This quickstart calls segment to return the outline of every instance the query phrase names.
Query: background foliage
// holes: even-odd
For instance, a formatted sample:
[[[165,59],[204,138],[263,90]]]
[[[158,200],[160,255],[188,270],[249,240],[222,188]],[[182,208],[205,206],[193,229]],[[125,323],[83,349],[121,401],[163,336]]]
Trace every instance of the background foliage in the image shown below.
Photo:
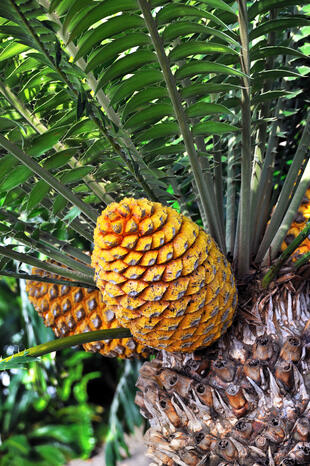
[[[105,358],[73,348],[41,357],[40,362],[31,362],[27,367],[0,372],[0,429],[1,433],[0,454],[0,464],[6,466],[38,465],[43,466],[52,465],[59,466],[67,463],[70,458],[88,458],[107,438],[107,465],[115,464],[116,458],[120,459],[128,450],[124,441],[124,432],[133,432],[135,425],[141,425],[142,420],[133,401],[135,392],[134,387],[139,364],[128,362],[124,369],[120,361]],[[10,278],[1,281],[0,296],[0,320],[1,340],[0,353],[9,355],[26,347],[45,342],[53,337],[52,332],[44,326],[40,318],[27,300],[22,282],[20,290],[17,280]],[[114,410],[110,414],[111,403]]]

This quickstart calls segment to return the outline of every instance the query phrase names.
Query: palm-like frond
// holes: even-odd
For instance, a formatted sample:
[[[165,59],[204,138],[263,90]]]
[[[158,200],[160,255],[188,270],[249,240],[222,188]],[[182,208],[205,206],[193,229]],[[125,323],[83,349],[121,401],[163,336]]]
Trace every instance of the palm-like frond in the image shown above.
[[[50,215],[49,222],[54,225],[59,221],[91,241],[92,223],[98,213],[94,210],[124,195],[143,196],[180,206],[197,219],[197,207],[204,223],[224,250],[233,254],[239,273],[247,273],[251,257],[260,261],[266,256],[272,240],[272,254],[276,253],[289,220],[285,215],[293,194],[290,213],[302,196],[309,178],[307,167],[298,189],[293,188],[299,169],[303,170],[309,136],[308,122],[267,232],[259,248],[274,198],[273,168],[276,163],[277,122],[284,117],[285,99],[295,95],[292,85],[301,76],[297,70],[307,59],[299,49],[297,31],[310,24],[301,6],[307,2],[252,2],[249,7],[240,0],[238,5],[220,0],[166,2],[154,0],[89,1],[86,8],[84,1],[3,0],[0,8],[1,34],[0,62],[4,65],[0,74],[0,127],[5,149],[0,161],[1,174],[0,181],[4,210],[19,207],[31,229],[36,215]],[[8,236],[9,223],[3,215],[3,237]],[[45,251],[32,241],[30,250]],[[67,254],[63,253],[63,263],[68,263]],[[262,215],[255,215],[259,205]]]

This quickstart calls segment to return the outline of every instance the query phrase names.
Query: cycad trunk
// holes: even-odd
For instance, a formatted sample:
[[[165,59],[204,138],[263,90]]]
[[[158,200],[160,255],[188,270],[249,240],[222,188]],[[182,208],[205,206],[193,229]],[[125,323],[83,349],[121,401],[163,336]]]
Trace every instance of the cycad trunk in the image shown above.
[[[151,426],[146,435],[148,454],[156,465],[181,466],[211,465],[293,465],[310,463],[309,356],[307,348],[310,336],[308,325],[310,317],[310,285],[287,272],[266,292],[261,292],[255,280],[241,287],[239,314],[235,323],[215,346],[196,354],[160,353],[154,361],[144,363],[137,385],[139,389],[136,399],[143,415],[148,418]]]

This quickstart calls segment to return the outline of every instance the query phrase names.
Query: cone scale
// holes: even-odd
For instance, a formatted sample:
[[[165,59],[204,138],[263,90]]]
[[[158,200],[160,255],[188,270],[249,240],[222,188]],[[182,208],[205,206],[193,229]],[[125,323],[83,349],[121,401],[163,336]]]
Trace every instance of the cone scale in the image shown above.
[[[218,339],[232,323],[237,300],[234,278],[229,264],[210,236],[188,218],[169,207],[143,199],[124,198],[120,203],[112,203],[104,210],[98,220],[94,235],[95,246],[92,256],[92,265],[95,269],[95,280],[102,293],[104,302],[113,310],[122,326],[129,328],[135,339],[153,348],[166,350],[170,352],[191,352],[198,348],[208,346]]]
[[[99,290],[48,283],[42,283],[34,281],[27,281],[26,289],[30,301],[36,310],[43,319],[46,326],[51,327],[57,337],[65,337],[96,330],[117,328],[121,327],[113,311],[106,306],[102,299],[102,296]],[[98,352],[105,356],[112,357],[130,358],[142,356],[146,357],[148,354],[143,345],[139,344],[131,338],[124,338],[93,342],[82,345],[86,351]],[[34,274],[57,279],[61,278],[60,276],[48,273],[35,268],[31,271]]]
[[[293,222],[281,246],[281,250],[284,251],[287,247],[298,235],[303,229],[306,225],[310,218],[310,188],[308,188],[303,199]],[[310,251],[310,238],[306,238],[296,250],[292,256],[292,261],[294,262],[302,256]]]
[[[155,359],[142,365],[137,385],[139,391],[136,396],[136,402],[150,425],[145,437],[148,450],[147,456],[153,459],[152,465],[169,466],[239,466],[259,466],[268,465],[279,466],[310,465],[310,389],[309,380],[310,366],[309,347],[310,335],[310,285],[308,281],[298,293],[294,293],[294,283],[287,283],[273,290],[271,295],[257,295],[251,308],[251,314],[261,325],[253,325],[239,318],[227,332],[212,348],[189,354],[161,352]]]

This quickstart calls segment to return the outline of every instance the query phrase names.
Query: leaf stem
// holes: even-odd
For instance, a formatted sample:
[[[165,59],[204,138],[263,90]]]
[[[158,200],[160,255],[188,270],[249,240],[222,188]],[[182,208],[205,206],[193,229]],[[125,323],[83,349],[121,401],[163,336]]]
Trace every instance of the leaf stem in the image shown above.
[[[240,29],[241,51],[240,57],[241,63],[241,70],[246,76],[243,77],[243,85],[241,91],[242,134],[241,153],[241,184],[239,208],[240,214],[239,220],[238,251],[237,264],[237,269],[240,276],[249,273],[250,255],[250,235],[251,231],[250,224],[250,199],[251,193],[250,189],[251,177],[251,119],[250,96],[250,82],[249,75],[250,71],[248,25],[247,5],[246,0],[238,0],[238,18]]]
[[[0,209],[0,223],[2,221],[1,217],[3,216],[5,222],[10,223],[12,228],[17,223],[23,226],[23,231],[37,236],[40,243],[49,247],[55,248],[59,251],[63,251],[87,265],[91,265],[91,257],[83,252],[79,249],[75,247],[70,245],[68,242],[58,239],[48,232],[43,230],[38,229],[34,224],[26,223],[19,219],[15,212],[6,210],[4,209]]]
[[[310,250],[309,252],[302,255],[294,264],[295,271],[296,270],[297,270],[302,266],[309,262],[310,260]]]
[[[96,285],[92,285],[78,281],[76,281],[56,279],[49,277],[44,277],[39,275],[35,275],[23,273],[18,273],[10,271],[2,270],[0,272],[0,276],[5,276],[12,277],[18,279],[28,280],[33,281],[51,283],[61,285],[65,285],[74,287],[78,287],[90,289],[97,289]]]
[[[0,145],[6,149],[8,153],[10,153],[33,172],[49,184],[53,188],[65,198],[75,206],[79,208],[86,216],[89,220],[90,219],[95,225],[97,220],[98,214],[93,208],[86,204],[82,201],[69,189],[61,183],[52,175],[47,170],[42,167],[29,156],[25,153],[17,146],[13,144],[6,138],[0,135]]]
[[[297,248],[307,237],[310,233],[310,220],[303,230],[299,234],[292,242],[283,252],[279,258],[276,262],[265,275],[262,280],[262,284],[263,288],[267,288],[271,282],[277,275],[282,266],[291,255]]]
[[[122,141],[124,146],[131,155],[133,159],[141,169],[149,169],[142,157],[130,136],[124,128],[119,115],[115,112],[110,103],[110,99],[104,93],[101,88],[97,93],[96,90],[99,82],[95,79],[94,73],[85,73],[87,84],[94,93],[95,97],[107,116],[117,128],[118,132],[118,136]],[[101,125],[100,129],[102,133],[111,144],[114,149],[119,154],[134,177],[149,197],[151,199],[158,202],[158,197],[149,184],[148,180],[144,179],[140,172],[134,169],[129,158],[125,156],[119,145],[114,140],[113,136]],[[70,35],[64,32],[62,23],[59,17],[53,13],[47,13],[48,18],[49,17],[60,26],[57,36],[66,44],[65,48],[71,56],[75,57],[77,55],[78,49],[74,44],[68,42],[69,36]],[[84,73],[87,65],[84,59],[81,58],[76,61],[76,64]],[[50,0],[39,0],[39,3],[48,11],[50,7]],[[90,116],[98,126],[98,119],[94,119],[94,115]]]
[[[168,91],[174,110],[189,158],[193,174],[201,201],[202,207],[208,220],[208,226],[211,234],[216,240],[222,250],[225,250],[224,238],[221,234],[218,218],[216,214],[216,206],[211,201],[210,191],[213,187],[207,186],[204,180],[198,157],[190,130],[176,85],[164,48],[151,12],[149,3],[145,0],[137,0],[141,10],[155,49],[159,63],[161,67]]]
[[[234,155],[235,136],[231,136],[228,141],[227,168],[227,183],[226,206],[226,245],[227,251],[233,254],[234,248],[235,239],[236,215],[235,208],[236,194],[235,171],[235,153]]]
[[[278,242],[279,237],[279,228],[282,223],[282,229],[281,234],[283,238],[285,234],[283,222],[285,214],[286,214],[294,184],[298,176],[298,172],[302,166],[305,157],[309,149],[310,141],[310,111],[307,118],[307,119],[297,150],[281,191],[279,198],[266,231],[259,248],[255,261],[259,263],[265,257],[272,242],[275,248],[275,239],[277,236],[277,241],[278,247],[281,243]],[[277,252],[274,248],[272,251],[273,257]],[[295,212],[296,213],[299,205],[297,205]],[[294,214],[292,213],[292,219]],[[302,197],[300,199],[301,202]]]
[[[263,233],[263,230],[266,226],[270,212],[270,199],[273,186],[272,182],[273,180],[273,173],[275,154],[275,150],[277,138],[277,131],[279,123],[279,115],[282,101],[280,98],[277,103],[274,115],[274,120],[272,124],[268,140],[268,143],[265,157],[258,184],[254,192],[252,190],[251,207],[251,215],[256,216],[256,219],[253,218],[251,238],[252,238],[252,251],[257,251],[259,243]],[[260,204],[260,215],[257,215],[257,211],[258,199]]]
[[[37,133],[41,135],[48,131],[48,129],[37,116],[29,111],[29,110],[12,91],[10,88],[0,81],[0,91],[6,99],[16,110],[29,124]],[[105,188],[104,183],[97,183],[92,175],[89,174],[82,178],[86,184],[100,200],[106,204],[115,200],[106,192]],[[68,162],[68,163],[72,168],[84,166],[81,162],[74,157],[71,157]],[[57,151],[63,150],[69,147],[65,144],[59,142],[54,145],[54,149]]]
[[[24,245],[29,246],[37,251],[58,262],[72,269],[80,272],[84,274],[93,276],[93,270],[91,267],[80,262],[63,253],[59,252],[56,248],[47,244],[46,245],[42,245],[37,241],[30,237],[23,234],[17,234],[15,237],[18,241]]]
[[[22,262],[46,271],[52,273],[71,279],[84,282],[91,285],[91,286],[95,286],[95,284],[91,274],[89,275],[74,271],[46,262],[41,261],[33,257],[28,254],[17,252],[6,246],[0,246],[0,255]]]
[[[17,353],[9,357],[0,360],[0,367],[6,363],[15,361],[18,364],[18,358],[27,356],[32,357],[37,357],[74,346],[96,341],[111,339],[115,339],[130,338],[131,336],[129,329],[123,328],[117,328],[113,329],[109,329],[87,332],[50,341],[30,348]]]
[[[295,192],[290,204],[278,230],[276,233],[270,246],[270,257],[273,258],[275,257],[284,239],[286,234],[290,227],[295,217],[302,200],[309,186],[310,178],[310,160],[309,160],[306,167],[304,172]],[[263,260],[263,264],[266,264],[269,256],[269,251],[267,251],[265,255]]]

